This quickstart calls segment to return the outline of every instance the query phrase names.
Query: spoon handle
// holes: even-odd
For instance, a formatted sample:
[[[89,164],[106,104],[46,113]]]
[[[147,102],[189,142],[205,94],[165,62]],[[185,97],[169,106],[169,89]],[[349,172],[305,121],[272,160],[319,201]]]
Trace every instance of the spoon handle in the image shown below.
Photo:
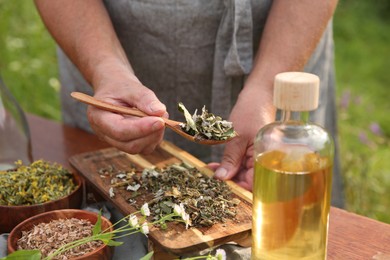
[[[71,95],[74,98],[79,101],[87,104],[92,105],[103,110],[118,113],[140,117],[145,117],[150,116],[135,108],[126,107],[122,106],[119,106],[111,104],[98,100],[93,97],[83,93],[79,92],[72,92]]]
[[[81,102],[94,106],[103,110],[122,114],[131,115],[139,117],[145,117],[150,116],[145,113],[135,108],[120,106],[107,103],[103,101],[98,100],[93,97],[83,93],[77,92],[72,92],[71,95],[72,97]],[[217,140],[201,139],[197,139],[193,136],[183,131],[181,127],[182,123],[180,122],[161,117],[164,121],[166,126],[173,130],[175,132],[187,139],[193,142],[208,145],[214,145],[223,143],[227,142],[231,140],[231,138],[227,140]]]

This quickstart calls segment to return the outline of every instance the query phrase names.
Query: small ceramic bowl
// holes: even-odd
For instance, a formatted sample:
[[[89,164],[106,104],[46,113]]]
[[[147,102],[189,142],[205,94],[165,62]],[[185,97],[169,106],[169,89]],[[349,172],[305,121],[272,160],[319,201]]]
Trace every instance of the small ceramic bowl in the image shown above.
[[[89,220],[92,224],[96,223],[98,218],[98,214],[90,211],[75,209],[64,209],[60,210],[56,210],[43,213],[29,218],[25,220],[16,226],[11,232],[8,237],[7,243],[8,249],[9,254],[17,250],[17,241],[22,237],[22,231],[28,231],[32,229],[35,225],[42,223],[48,223],[54,220],[60,219],[64,219],[75,218]],[[112,259],[113,251],[113,247],[110,247],[103,244],[103,245],[88,253],[82,256],[71,259],[83,260],[90,259],[108,260]],[[106,218],[102,216],[101,218],[102,222],[102,230],[108,229],[109,227],[111,232],[113,230],[112,223]]]
[[[79,175],[73,173],[73,180],[76,186],[76,188],[73,192],[68,195],[53,201],[49,201],[45,203],[30,205],[12,206],[8,206],[0,205],[0,233],[8,233],[17,225],[26,219],[35,215],[49,211],[63,209],[78,209],[81,207],[82,199],[82,180]]]

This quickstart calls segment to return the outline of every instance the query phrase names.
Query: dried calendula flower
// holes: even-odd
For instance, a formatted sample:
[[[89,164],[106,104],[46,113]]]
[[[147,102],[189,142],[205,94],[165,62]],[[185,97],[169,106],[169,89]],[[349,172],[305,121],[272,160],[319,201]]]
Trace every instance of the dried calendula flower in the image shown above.
[[[43,203],[61,198],[69,194],[75,190],[76,186],[73,181],[72,174],[66,169],[55,163],[50,163],[42,160],[38,160],[29,165],[23,165],[20,161],[16,163],[16,169],[5,171],[0,171],[0,205],[14,206],[21,205],[30,205]]]
[[[208,139],[209,140],[226,140],[235,137],[237,134],[234,129],[232,122],[224,120],[220,117],[208,112],[204,105],[202,109],[202,112],[199,116],[196,109],[192,117],[191,115],[182,103],[179,103],[178,106],[179,111],[183,113],[187,122],[181,126],[184,131],[189,134],[200,140]]]

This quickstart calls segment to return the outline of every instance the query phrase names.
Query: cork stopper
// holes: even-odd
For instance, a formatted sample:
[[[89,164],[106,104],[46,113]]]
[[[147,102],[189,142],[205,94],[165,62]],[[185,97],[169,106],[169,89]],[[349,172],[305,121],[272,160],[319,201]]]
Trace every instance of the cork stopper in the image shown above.
[[[320,82],[319,77],[313,74],[302,72],[283,72],[285,73],[280,73],[275,76],[274,87],[274,93],[273,102],[275,106],[279,109],[287,110],[292,111],[309,111],[314,110],[318,107],[319,91],[319,84]]]

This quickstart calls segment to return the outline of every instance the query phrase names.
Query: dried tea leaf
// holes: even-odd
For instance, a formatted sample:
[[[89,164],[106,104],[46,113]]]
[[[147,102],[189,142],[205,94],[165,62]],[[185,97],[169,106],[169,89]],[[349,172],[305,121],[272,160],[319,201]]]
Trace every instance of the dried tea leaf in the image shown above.
[[[224,182],[207,176],[203,174],[196,168],[184,163],[179,164],[172,164],[162,168],[145,168],[139,175],[131,175],[131,179],[127,179],[126,182],[131,182],[134,186],[139,185],[140,187],[134,192],[121,186],[120,188],[126,193],[130,193],[129,203],[140,206],[137,201],[140,197],[145,202],[145,194],[151,194],[146,201],[149,205],[154,220],[158,220],[163,216],[172,212],[174,204],[183,204],[185,211],[189,214],[192,225],[196,227],[203,226],[209,226],[218,223],[222,223],[229,219],[235,219],[237,207],[240,201],[238,198],[234,197],[229,186]]]
[[[181,102],[178,105],[178,110],[183,113],[186,121],[186,123],[185,127],[183,127],[187,133],[193,133],[191,132],[198,133],[197,127],[194,120],[189,112]],[[190,134],[193,135],[195,134]]]
[[[179,111],[183,113],[187,123],[181,126],[184,131],[199,140],[209,139],[210,140],[226,140],[235,137],[237,134],[234,129],[232,122],[224,120],[220,117],[208,112],[204,105],[202,109],[202,112],[199,116],[196,109],[192,117],[183,104],[179,103],[178,107]]]

